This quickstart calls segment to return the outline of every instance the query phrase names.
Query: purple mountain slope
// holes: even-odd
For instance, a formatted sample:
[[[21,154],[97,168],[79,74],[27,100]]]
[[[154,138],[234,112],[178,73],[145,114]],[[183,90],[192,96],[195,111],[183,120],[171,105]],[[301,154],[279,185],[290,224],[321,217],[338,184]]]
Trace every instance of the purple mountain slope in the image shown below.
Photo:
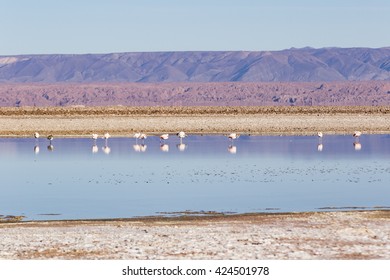
[[[390,81],[390,48],[324,48],[320,49],[304,48],[262,52],[247,51],[197,52],[168,52],[134,53],[93,54],[73,55],[34,55],[0,56],[0,83],[26,83],[85,82],[89,83],[98,82],[228,82],[236,81],[247,82],[263,82],[278,81],[282,82],[351,81],[366,81],[373,80]]]

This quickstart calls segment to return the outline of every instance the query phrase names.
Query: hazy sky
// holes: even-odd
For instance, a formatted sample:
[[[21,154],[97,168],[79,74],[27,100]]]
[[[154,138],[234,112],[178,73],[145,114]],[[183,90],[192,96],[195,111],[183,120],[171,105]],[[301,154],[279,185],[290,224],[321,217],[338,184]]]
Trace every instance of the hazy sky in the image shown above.
[[[245,0],[86,0],[0,0],[0,55],[20,54],[67,53],[97,53],[139,51],[231,50],[278,50],[293,47],[327,47],[331,46],[344,47],[379,47],[390,46],[390,0],[384,0]]]

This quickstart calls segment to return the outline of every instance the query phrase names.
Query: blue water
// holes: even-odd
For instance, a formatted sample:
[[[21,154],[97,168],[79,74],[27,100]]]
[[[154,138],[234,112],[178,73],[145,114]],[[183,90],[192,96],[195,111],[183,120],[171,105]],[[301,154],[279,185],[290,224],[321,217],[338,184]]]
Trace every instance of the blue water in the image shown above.
[[[54,139],[49,151],[47,140],[0,138],[0,168],[2,176],[0,190],[0,215],[23,215],[28,220],[115,218],[155,215],[186,211],[209,211],[242,213],[249,212],[324,211],[331,209],[353,209],[357,207],[375,209],[390,207],[390,135],[363,135],[357,145],[354,138],[349,136],[325,136],[320,143],[316,136],[243,136],[233,142],[222,136],[191,136],[185,139],[180,147],[178,138],[171,136],[162,152],[158,137],[148,137],[144,143],[127,138],[110,138],[106,144],[101,138],[95,143],[90,139]]]

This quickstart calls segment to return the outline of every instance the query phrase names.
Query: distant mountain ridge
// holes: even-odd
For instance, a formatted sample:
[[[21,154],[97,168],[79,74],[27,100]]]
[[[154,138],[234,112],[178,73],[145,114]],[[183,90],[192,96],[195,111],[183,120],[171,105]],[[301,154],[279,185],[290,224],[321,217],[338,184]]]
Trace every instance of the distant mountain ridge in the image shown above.
[[[172,82],[272,82],[294,82],[369,81],[373,80],[390,81],[390,48],[324,48],[318,49],[305,48],[276,51],[222,51],[218,52],[200,51],[176,52],[154,52],[68,55],[32,55],[0,56],[0,83],[51,83],[64,82],[76,83],[83,82],[87,83],[100,82],[140,82],[149,83]]]

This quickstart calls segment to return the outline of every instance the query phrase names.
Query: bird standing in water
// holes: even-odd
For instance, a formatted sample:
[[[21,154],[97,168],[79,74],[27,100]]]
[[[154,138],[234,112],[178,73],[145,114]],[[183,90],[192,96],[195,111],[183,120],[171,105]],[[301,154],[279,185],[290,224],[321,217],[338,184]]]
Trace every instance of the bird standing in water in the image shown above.
[[[182,144],[182,139],[187,136],[185,133],[186,132],[180,131],[181,132],[177,133],[177,135],[180,139],[180,144]]]

